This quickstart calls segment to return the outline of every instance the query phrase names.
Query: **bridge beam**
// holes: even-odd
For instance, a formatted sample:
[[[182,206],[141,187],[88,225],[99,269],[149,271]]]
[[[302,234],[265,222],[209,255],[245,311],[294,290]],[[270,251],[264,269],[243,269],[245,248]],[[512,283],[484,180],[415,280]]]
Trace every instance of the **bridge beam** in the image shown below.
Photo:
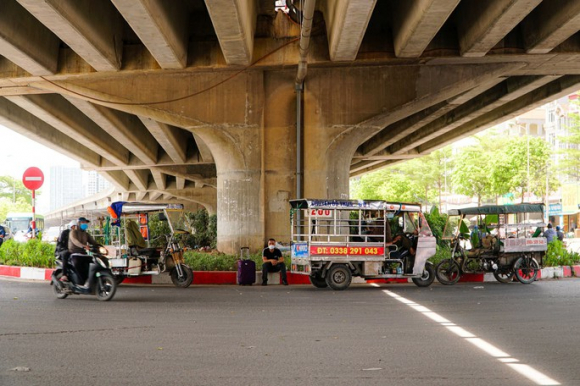
[[[209,13],[225,59],[226,63],[230,65],[249,65],[252,59],[255,27],[256,29],[257,9],[256,0],[205,0],[206,6]]]
[[[458,6],[457,20],[458,32],[461,56],[469,57],[479,57],[483,56],[511,31],[537,6],[543,1],[539,0],[487,0],[485,1],[463,2]]]
[[[101,157],[90,148],[83,145],[48,124],[39,118],[13,103],[4,98],[0,98],[0,124],[5,126],[37,142],[55,150],[77,161],[83,166],[88,166],[97,167],[101,165]]]
[[[0,17],[0,51],[2,55],[26,71],[33,75],[48,75],[56,73],[59,50],[59,39],[20,5],[14,1],[4,1],[1,6]]]
[[[173,69],[184,68],[187,63],[188,27],[187,23],[190,13],[185,3],[180,0],[165,1],[161,0],[112,0],[113,3],[163,69]]]
[[[49,0],[16,0],[30,13],[39,20],[69,46],[89,64],[98,71],[115,71],[120,69],[123,50],[123,32],[122,19],[117,11],[109,1]]]
[[[118,165],[127,165],[129,161],[129,152],[119,142],[106,133],[92,121],[74,107],[60,95],[32,95],[26,97],[22,96],[6,97],[7,99],[33,114],[70,137],[75,139],[87,147],[92,149],[103,157]]]
[[[580,1],[574,0],[552,0],[550,1],[544,1],[527,16],[522,23],[522,29],[527,52],[533,54],[541,54],[550,52],[558,45],[563,42],[579,30],[580,20]]]
[[[420,56],[440,29],[456,7],[460,0],[406,0],[404,1],[394,2],[394,9],[393,14],[399,15],[393,19],[394,44],[396,57],[402,57],[411,58]]]
[[[135,154],[143,163],[153,165],[157,163],[158,153],[158,144],[155,139],[148,131],[136,116],[124,113],[120,111],[97,105],[91,103],[82,99],[64,96],[70,103],[82,112],[112,137],[116,139],[124,145],[131,153]]]
[[[325,18],[329,43],[330,60],[334,61],[351,61],[355,60],[367,27],[377,0],[347,0],[345,1],[329,1],[321,3],[321,8]]]

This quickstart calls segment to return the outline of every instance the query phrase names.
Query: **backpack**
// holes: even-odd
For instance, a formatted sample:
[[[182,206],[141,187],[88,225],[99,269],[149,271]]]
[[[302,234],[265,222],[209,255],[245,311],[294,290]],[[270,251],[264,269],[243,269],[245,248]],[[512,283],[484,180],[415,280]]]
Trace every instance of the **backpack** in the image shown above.
[[[65,229],[60,235],[57,241],[57,243],[55,249],[55,254],[58,254],[63,251],[68,251],[68,243],[69,239],[70,229]]]

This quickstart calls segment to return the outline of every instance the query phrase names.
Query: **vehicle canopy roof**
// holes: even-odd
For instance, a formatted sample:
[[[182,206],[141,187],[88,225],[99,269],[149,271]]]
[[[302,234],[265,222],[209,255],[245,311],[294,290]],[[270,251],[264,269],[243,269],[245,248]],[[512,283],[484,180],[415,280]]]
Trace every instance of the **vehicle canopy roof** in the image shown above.
[[[465,208],[459,209],[453,209],[448,211],[448,215],[452,216],[461,215],[476,215],[499,214],[528,213],[544,213],[544,204],[518,204],[516,205],[492,205],[486,206]]]
[[[143,213],[150,212],[161,211],[165,209],[172,210],[183,210],[184,206],[181,204],[154,203],[132,202],[126,202],[119,201],[111,203],[111,207],[117,211],[119,207],[121,214],[136,213]]]
[[[290,204],[293,209],[337,209],[354,210],[358,209],[379,210],[405,211],[412,212],[421,212],[421,204],[390,202],[379,200],[347,200],[325,199],[306,199],[301,199],[289,200]]]

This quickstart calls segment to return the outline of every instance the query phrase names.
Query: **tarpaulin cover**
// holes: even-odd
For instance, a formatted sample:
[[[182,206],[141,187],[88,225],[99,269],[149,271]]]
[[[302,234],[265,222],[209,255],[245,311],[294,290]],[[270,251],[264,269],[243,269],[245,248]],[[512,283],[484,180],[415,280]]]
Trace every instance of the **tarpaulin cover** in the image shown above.
[[[517,205],[493,205],[449,210],[448,214],[451,216],[454,215],[464,215],[497,214],[527,213],[544,213],[544,204],[519,204]]]

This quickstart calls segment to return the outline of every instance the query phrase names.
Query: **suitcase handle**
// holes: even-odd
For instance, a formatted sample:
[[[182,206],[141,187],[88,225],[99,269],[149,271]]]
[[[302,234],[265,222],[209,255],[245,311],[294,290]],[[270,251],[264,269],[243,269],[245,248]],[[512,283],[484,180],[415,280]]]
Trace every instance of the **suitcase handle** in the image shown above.
[[[250,248],[248,247],[241,247],[240,250],[240,258],[241,260],[245,260],[250,259]],[[244,251],[247,250],[247,255],[246,253],[247,258],[244,258]]]

